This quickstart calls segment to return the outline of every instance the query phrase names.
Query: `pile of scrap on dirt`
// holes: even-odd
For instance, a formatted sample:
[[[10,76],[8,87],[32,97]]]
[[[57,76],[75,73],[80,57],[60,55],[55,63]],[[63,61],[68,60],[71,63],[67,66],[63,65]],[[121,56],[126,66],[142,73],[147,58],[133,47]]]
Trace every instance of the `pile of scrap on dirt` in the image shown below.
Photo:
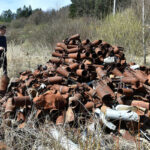
[[[5,118],[15,119],[21,128],[22,123],[27,122],[28,118],[33,110],[36,111],[34,118],[38,119],[43,121],[45,116],[49,115],[50,121],[58,125],[66,123],[77,126],[80,124],[84,124],[88,121],[94,121],[95,117],[99,119],[101,124],[107,127],[108,130],[112,131],[116,131],[120,128],[123,128],[129,131],[134,131],[134,133],[139,131],[143,132],[143,136],[148,137],[145,132],[150,123],[150,69],[144,66],[140,66],[134,63],[128,64],[126,61],[123,47],[113,46],[108,43],[101,40],[96,40],[92,42],[88,39],[81,41],[79,33],[66,39],[61,43],[57,43],[55,50],[52,54],[53,57],[44,65],[39,65],[34,72],[26,71],[21,73],[19,78],[9,83],[4,76],[0,86],[1,93],[5,93],[0,101],[3,109],[1,110],[4,114]],[[122,121],[121,125],[118,123]]]

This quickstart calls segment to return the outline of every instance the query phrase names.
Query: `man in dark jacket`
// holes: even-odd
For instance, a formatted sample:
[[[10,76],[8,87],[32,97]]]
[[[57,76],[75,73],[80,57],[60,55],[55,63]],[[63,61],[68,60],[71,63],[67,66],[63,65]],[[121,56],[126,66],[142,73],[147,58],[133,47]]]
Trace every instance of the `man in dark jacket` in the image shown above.
[[[0,25],[0,56],[2,60],[1,62],[0,60],[1,65],[0,63],[0,66],[3,65],[3,74],[7,75],[7,58],[6,54],[7,50],[7,43],[5,35],[6,31],[6,26],[2,25]]]

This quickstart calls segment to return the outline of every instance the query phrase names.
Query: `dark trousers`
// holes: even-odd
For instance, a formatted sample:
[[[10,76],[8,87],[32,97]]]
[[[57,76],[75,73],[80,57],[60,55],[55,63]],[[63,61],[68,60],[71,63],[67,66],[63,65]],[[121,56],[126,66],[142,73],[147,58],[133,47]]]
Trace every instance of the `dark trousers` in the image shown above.
[[[7,75],[7,56],[5,54],[4,58],[3,69],[3,74]]]

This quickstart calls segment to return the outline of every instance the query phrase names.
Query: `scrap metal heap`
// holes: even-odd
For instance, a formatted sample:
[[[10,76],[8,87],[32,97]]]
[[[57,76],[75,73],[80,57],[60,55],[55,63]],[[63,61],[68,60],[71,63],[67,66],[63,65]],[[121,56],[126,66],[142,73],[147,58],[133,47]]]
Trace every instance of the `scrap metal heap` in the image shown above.
[[[34,72],[28,71],[22,72],[17,80],[10,82],[4,97],[0,101],[3,108],[5,118],[13,118],[17,120],[19,126],[21,127],[22,123],[27,122],[29,116],[33,110],[36,111],[34,116],[35,118],[43,121],[45,116],[49,116],[50,120],[57,125],[66,123],[77,126],[80,124],[84,124],[88,121],[91,121],[99,117],[100,124],[105,126],[111,131],[116,131],[119,127],[119,121],[122,120],[121,127],[129,131],[134,129],[134,133],[138,132],[139,123],[140,125],[140,130],[144,133],[150,123],[150,69],[144,66],[140,66],[133,63],[128,64],[126,61],[123,47],[113,46],[101,40],[96,40],[92,42],[88,39],[81,41],[79,33],[66,39],[61,43],[57,43],[55,50],[52,54],[52,56],[45,66],[39,65]]]

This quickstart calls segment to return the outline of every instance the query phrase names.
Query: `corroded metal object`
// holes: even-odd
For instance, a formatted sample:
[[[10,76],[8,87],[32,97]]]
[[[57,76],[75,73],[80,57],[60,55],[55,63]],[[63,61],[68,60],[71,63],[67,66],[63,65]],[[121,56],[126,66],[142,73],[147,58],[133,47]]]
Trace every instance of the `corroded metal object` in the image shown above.
[[[59,126],[65,123],[77,127],[81,124],[83,125],[98,118],[97,124],[99,123],[107,127],[106,129],[113,130],[114,132],[118,131],[118,126],[121,121],[124,121],[120,128],[124,127],[129,130],[134,126],[135,128],[135,133],[138,133],[138,124],[143,127],[149,124],[148,123],[150,118],[150,68],[133,63],[127,63],[122,47],[118,46],[114,46],[102,40],[96,40],[92,42],[88,39],[82,41],[79,34],[76,34],[65,39],[63,42],[57,43],[50,59],[45,65],[38,65],[34,71],[25,71],[19,74],[21,75],[16,82],[10,82],[6,76],[2,76],[0,83],[0,90],[3,97],[0,99],[1,111],[4,111],[5,118],[13,118],[17,123],[19,128],[23,128],[28,120],[29,116],[34,109],[36,118],[38,123],[39,121],[44,122],[45,118],[49,117],[50,121]],[[130,122],[134,123],[132,126]]]
[[[0,91],[1,93],[5,93],[7,89],[8,83],[9,85],[9,80],[10,80],[7,75],[3,75],[0,79]]]

